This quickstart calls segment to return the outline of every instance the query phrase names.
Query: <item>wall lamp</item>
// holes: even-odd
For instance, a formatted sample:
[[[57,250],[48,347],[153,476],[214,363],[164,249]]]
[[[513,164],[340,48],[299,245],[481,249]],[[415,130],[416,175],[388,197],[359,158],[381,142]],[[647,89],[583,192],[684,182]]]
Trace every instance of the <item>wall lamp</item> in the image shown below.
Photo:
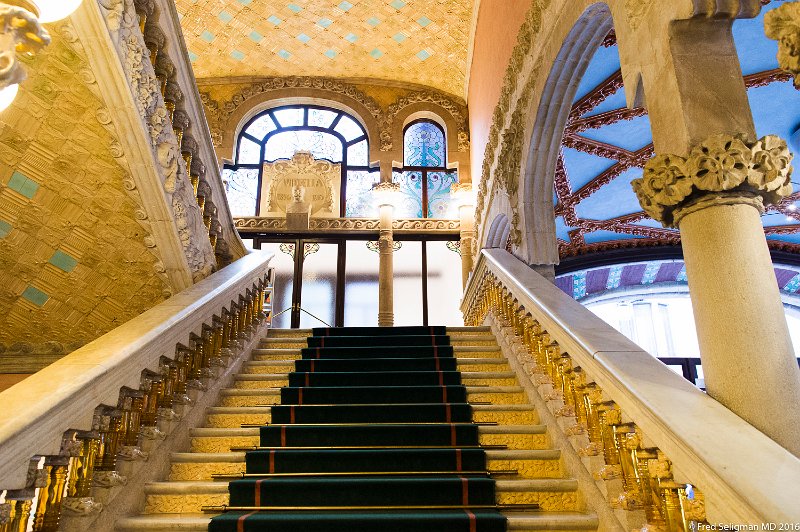
[[[0,3],[0,112],[8,107],[17,95],[19,84],[28,76],[18,60],[17,54],[34,55],[50,43],[50,35],[40,24],[58,21],[72,14],[79,6],[82,0],[8,0]]]

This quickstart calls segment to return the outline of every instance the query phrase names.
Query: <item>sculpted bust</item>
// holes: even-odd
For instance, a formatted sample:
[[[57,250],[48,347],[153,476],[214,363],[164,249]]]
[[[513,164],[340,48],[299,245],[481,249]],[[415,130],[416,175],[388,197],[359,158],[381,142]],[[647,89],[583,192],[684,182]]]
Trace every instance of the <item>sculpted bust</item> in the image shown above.
[[[308,213],[311,207],[309,203],[304,200],[305,191],[305,187],[296,185],[291,188],[292,200],[286,207],[286,213]]]

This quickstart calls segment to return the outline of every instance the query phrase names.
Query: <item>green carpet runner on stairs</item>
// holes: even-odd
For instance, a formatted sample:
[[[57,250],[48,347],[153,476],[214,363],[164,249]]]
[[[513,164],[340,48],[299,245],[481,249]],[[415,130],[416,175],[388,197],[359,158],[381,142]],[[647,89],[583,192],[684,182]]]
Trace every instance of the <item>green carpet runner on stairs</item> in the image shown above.
[[[289,378],[289,386],[281,389],[281,404],[272,407],[272,424],[260,427],[260,449],[246,452],[246,477],[229,483],[230,506],[262,510],[230,511],[212,519],[209,532],[505,532],[507,519],[495,509],[495,483],[488,475],[485,451],[479,445],[478,426],[472,422],[472,413],[445,327],[405,327],[383,328],[316,328]]]

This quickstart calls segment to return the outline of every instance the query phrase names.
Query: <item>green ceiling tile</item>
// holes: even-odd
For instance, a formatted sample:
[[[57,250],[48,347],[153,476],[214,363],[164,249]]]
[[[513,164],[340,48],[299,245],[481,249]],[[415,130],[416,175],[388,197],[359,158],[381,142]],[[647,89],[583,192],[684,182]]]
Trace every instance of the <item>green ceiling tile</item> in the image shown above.
[[[277,26],[278,25],[282,22],[282,19],[281,19],[274,15],[272,15],[266,19],[268,21]]]
[[[238,0],[239,3],[246,6],[250,4],[253,1],[251,0]]]
[[[252,31],[249,35],[249,38],[254,42],[259,43],[263,38],[263,37],[260,33],[256,31]]]
[[[0,238],[3,238],[9,234],[12,229],[13,228],[11,224],[3,220],[0,220]]]
[[[295,13],[299,13],[302,9],[303,8],[293,3],[291,3],[287,5],[288,8]]]
[[[240,61],[244,60],[245,56],[246,55],[242,52],[238,50],[233,50],[230,54],[232,58],[236,59],[234,60]]]
[[[39,187],[39,184],[31,180],[19,171],[15,171],[8,183],[8,187],[29,199],[33,198]]]
[[[402,9],[406,4],[407,3],[402,0],[393,0],[390,5],[396,9]]]
[[[347,1],[344,1],[339,4],[338,8],[343,11],[347,11],[353,7],[353,6],[354,5]]]
[[[32,286],[28,286],[22,294],[22,297],[34,304],[40,307],[44,305],[49,298],[47,294],[36,288]]]
[[[330,19],[326,18],[322,18],[316,23],[320,26],[324,28],[327,28],[334,22]]]
[[[427,17],[424,16],[417,20],[417,22],[420,26],[425,27],[431,24],[433,22]]]
[[[377,27],[381,22],[377,17],[372,17],[366,20],[367,24],[368,24],[373,27]]]
[[[421,50],[421,51],[416,54],[416,55],[419,59],[423,61],[430,57],[431,55],[430,53],[425,50]]]
[[[233,17],[230,13],[226,11],[223,11],[219,13],[218,17],[223,23],[227,23],[231,21]]]
[[[384,52],[377,48],[374,48],[370,53],[370,54],[373,58],[378,59],[384,55]]]
[[[58,249],[54,254],[49,261],[51,264],[66,272],[70,272],[78,265],[78,261],[70,255]]]
[[[398,33],[394,35],[393,38],[396,42],[400,43],[404,42],[407,38],[408,37],[404,34],[402,33]]]
[[[308,43],[311,39],[311,37],[310,37],[304,33],[300,33],[296,38],[302,42],[303,43]]]
[[[200,38],[205,41],[209,43],[211,43],[215,38],[214,34],[207,30],[205,30],[200,34]]]
[[[358,40],[358,36],[352,33],[348,33],[344,38],[348,41],[352,43],[354,43]]]
[[[333,59],[336,57],[337,53],[337,52],[331,49],[330,49],[323,53],[325,55],[330,58]]]
[[[284,49],[281,49],[278,53],[279,56],[284,59],[287,60],[291,57],[292,54]]]
[[[194,52],[190,51],[188,53],[190,60],[192,63],[197,61],[198,57]]]

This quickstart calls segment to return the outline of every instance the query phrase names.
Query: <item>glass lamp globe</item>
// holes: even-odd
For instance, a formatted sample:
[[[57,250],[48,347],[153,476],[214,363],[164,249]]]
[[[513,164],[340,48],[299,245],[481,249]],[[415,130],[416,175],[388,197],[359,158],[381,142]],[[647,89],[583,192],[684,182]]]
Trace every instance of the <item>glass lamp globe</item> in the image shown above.
[[[18,84],[14,84],[0,90],[0,111],[5,110],[14,100],[18,92],[19,86]]]
[[[39,22],[44,23],[54,22],[70,16],[80,5],[83,0],[34,0],[39,12]]]

